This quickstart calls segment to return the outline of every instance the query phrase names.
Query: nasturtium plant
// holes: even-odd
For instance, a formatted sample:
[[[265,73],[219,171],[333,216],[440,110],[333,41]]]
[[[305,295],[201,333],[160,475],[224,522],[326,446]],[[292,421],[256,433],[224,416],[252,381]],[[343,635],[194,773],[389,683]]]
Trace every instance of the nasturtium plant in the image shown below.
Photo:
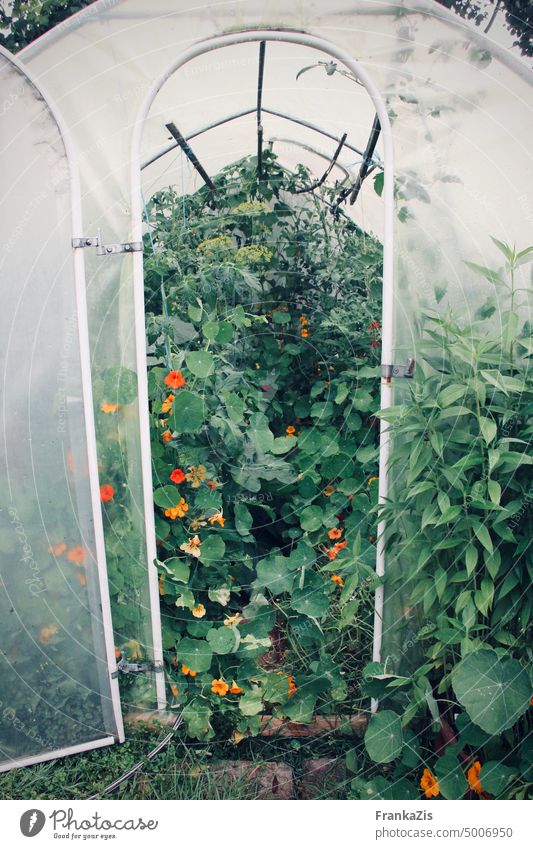
[[[166,671],[172,705],[183,709],[189,735],[208,740],[215,716],[225,714],[239,733],[256,734],[263,713],[306,721],[316,712],[351,711],[359,696],[353,664],[361,666],[369,650],[375,551],[374,508],[377,498],[377,430],[381,246],[344,217],[329,212],[326,193],[293,197],[309,175],[301,167],[294,175],[283,170],[272,153],[266,151],[260,180],[252,158],[227,168],[215,179],[216,193],[205,188],[181,198],[171,188],[158,193],[147,203],[146,295],[155,508]]]

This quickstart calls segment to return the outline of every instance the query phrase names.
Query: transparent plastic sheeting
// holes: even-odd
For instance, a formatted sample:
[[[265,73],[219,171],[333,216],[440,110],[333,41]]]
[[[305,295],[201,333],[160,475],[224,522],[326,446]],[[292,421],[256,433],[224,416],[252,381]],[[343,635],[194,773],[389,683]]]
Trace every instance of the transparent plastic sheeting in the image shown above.
[[[469,270],[463,260],[489,266],[502,264],[490,235],[523,248],[532,242],[533,204],[531,196],[533,113],[530,71],[524,63],[430,0],[387,2],[380,0],[310,0],[288,4],[279,0],[213,0],[201,6],[184,0],[99,0],[21,52],[23,59],[52,92],[73,133],[81,163],[85,225],[92,231],[100,227],[107,241],[125,241],[130,231],[131,142],[136,116],[150,86],[184,50],[198,40],[239,29],[294,29],[327,39],[358,59],[385,97],[392,126],[395,154],[396,205],[394,361],[417,355],[421,329],[421,307],[444,312],[451,305],[464,321],[472,320],[479,305],[493,297],[497,322],[504,306],[491,284]],[[143,157],[146,161],[170,143],[165,124],[173,120],[185,137],[233,113],[255,107],[259,45],[248,44],[217,51],[196,59],[167,80],[156,99],[144,127]],[[263,106],[319,126],[336,137],[347,130],[349,143],[363,151],[375,112],[365,91],[351,80],[318,66],[295,79],[301,68],[330,58],[302,46],[267,43]],[[106,267],[91,265],[89,293],[95,369],[133,362],[131,259],[116,257]],[[312,150],[333,154],[337,142],[295,122],[263,112],[265,146],[276,137],[282,165],[308,164],[316,179],[324,171],[324,160]],[[190,143],[209,174],[215,174],[232,161],[256,151],[255,115],[251,114],[200,135]],[[161,187],[174,184],[188,193],[202,184],[182,153],[171,152],[143,170],[144,199]],[[356,205],[345,210],[363,228],[382,238],[383,210],[369,178]],[[140,482],[133,472],[139,466],[135,411],[123,426],[129,440],[125,472],[137,522],[142,518]],[[393,624],[384,635],[384,654],[401,643],[411,624],[400,597],[388,594],[384,618]],[[344,148],[338,161],[352,176],[358,172],[360,156]],[[523,266],[516,286],[528,288],[527,266]],[[344,180],[345,172],[334,168],[331,179]],[[145,604],[139,590],[141,617]]]
[[[101,608],[83,403],[71,229],[71,203],[68,163],[59,129],[41,96],[11,62],[0,55],[0,85],[3,114],[0,165],[2,200],[0,207],[2,304],[0,312],[0,363],[2,386],[2,440],[0,450],[0,770],[33,760],[43,760],[62,752],[111,743],[119,735],[113,708]]]

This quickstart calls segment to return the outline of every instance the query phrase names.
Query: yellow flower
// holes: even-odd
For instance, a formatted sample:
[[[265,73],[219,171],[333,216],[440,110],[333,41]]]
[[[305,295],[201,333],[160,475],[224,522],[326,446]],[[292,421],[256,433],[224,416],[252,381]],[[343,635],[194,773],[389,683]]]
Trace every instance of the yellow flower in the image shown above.
[[[213,693],[221,696],[225,696],[229,690],[229,685],[222,679],[213,679],[211,689]]]
[[[230,627],[237,626],[244,618],[239,614],[234,614],[236,615],[228,616],[224,621],[223,625]]]
[[[437,779],[428,768],[425,768],[420,781],[420,787],[424,791],[426,798],[429,798],[438,796],[440,792],[439,784]]]
[[[164,515],[169,518],[173,520],[177,518],[182,518],[188,510],[188,505],[183,497],[181,498],[178,504],[173,507],[169,508],[164,511]]]
[[[222,510],[219,511],[219,512],[212,516],[208,518],[208,522],[212,525],[214,525],[214,523],[218,523],[221,527],[224,527],[225,521],[224,517],[223,516]]]
[[[196,618],[202,618],[206,615],[206,610],[203,604],[199,603],[194,607],[192,609],[192,615]]]
[[[58,625],[51,625],[42,627],[39,632],[39,641],[44,645],[49,643],[50,639],[58,633],[59,629]]]
[[[367,485],[370,486],[373,482],[378,480],[378,478],[377,476],[373,476],[368,479]]]
[[[254,200],[256,201],[242,202],[233,209],[233,213],[239,215],[252,215],[271,212],[269,206],[265,202]]]
[[[201,482],[205,480],[207,476],[206,472],[207,472],[206,468],[202,464],[196,467],[192,466],[189,467],[189,472],[185,476],[186,480],[190,482],[193,488],[199,488]]]
[[[173,696],[176,697],[179,695],[179,690],[176,684],[172,683],[170,686],[170,690]]]
[[[239,248],[236,253],[236,261],[245,264],[253,264],[268,263],[272,257],[272,252],[267,246],[253,244],[251,245],[246,245]]]
[[[204,521],[205,517],[201,516],[199,517],[193,518],[190,524],[190,529],[196,532],[199,528],[204,527],[208,524]]]
[[[171,394],[170,393],[162,404],[161,409],[162,414],[163,413],[168,413],[170,412],[172,408],[172,404],[175,397],[175,396]]]
[[[200,548],[201,542],[198,536],[194,536],[187,542],[180,545],[180,550],[181,550],[195,557],[200,557]]]
[[[234,242],[229,236],[221,235],[203,241],[197,246],[196,251],[204,255],[209,258],[215,253],[221,250],[225,252],[234,247]]]
[[[467,772],[467,778],[469,786],[472,790],[479,794],[483,793],[484,789],[481,784],[480,779],[481,764],[480,761],[475,761],[470,767]]]
[[[159,577],[159,583],[158,581],[159,589],[159,594],[162,596],[166,595],[165,594],[165,589],[164,585],[165,581],[165,577],[163,573]]]

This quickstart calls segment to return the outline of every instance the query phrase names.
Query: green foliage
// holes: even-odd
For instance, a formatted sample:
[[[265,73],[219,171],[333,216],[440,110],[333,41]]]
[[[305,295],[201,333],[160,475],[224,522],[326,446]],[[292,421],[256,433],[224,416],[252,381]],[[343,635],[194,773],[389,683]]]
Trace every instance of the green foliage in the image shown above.
[[[91,4],[95,0],[15,0],[11,3],[4,0],[0,5],[0,44],[12,52],[16,52],[26,46],[53,27],[82,9]]]
[[[408,656],[389,658],[390,670],[377,663],[366,667],[365,692],[399,714],[403,728],[416,730],[421,748],[420,759],[438,780],[439,793],[446,798],[462,798],[466,792],[523,798],[531,789],[531,775],[524,749],[531,734],[530,706],[533,619],[530,587],[533,579],[530,450],[533,397],[529,373],[531,351],[527,325],[519,329],[520,294],[515,285],[516,268],[533,257],[531,248],[519,252],[493,238],[505,260],[505,271],[468,264],[479,274],[500,287],[508,302],[501,315],[501,335],[488,318],[463,327],[451,315],[427,315],[416,375],[408,401],[377,414],[388,422],[395,441],[389,468],[395,482],[394,495],[380,513],[387,523],[388,575],[386,594],[401,596],[396,625],[396,642],[411,646]],[[402,775],[404,751],[396,760],[396,773]]]
[[[371,509],[376,502],[377,438],[374,415],[378,406],[379,300],[380,246],[344,218],[331,216],[320,195],[293,202],[292,193],[308,174],[301,168],[295,176],[281,170],[273,154],[266,152],[261,181],[253,158],[228,167],[216,179],[216,195],[205,189],[181,199],[169,188],[149,201],[145,264],[154,488],[158,533],[160,586],[168,680],[176,706],[186,706],[188,733],[208,740],[213,712],[229,715],[238,733],[256,734],[261,712],[306,722],[316,710],[349,709],[359,694],[353,669],[368,651],[374,579],[375,539]],[[176,561],[190,566],[186,587],[175,573]],[[366,639],[355,645],[362,628]]]

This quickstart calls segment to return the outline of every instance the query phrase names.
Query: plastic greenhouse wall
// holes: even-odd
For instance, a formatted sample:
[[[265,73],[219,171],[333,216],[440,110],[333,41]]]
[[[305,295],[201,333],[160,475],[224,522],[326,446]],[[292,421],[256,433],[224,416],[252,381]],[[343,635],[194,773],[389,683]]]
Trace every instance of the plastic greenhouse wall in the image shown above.
[[[395,264],[393,362],[417,356],[425,308],[443,314],[450,305],[467,320],[490,297],[495,304],[494,322],[504,310],[499,290],[470,271],[464,260],[491,266],[499,261],[489,236],[520,245],[530,242],[533,205],[525,177],[531,173],[532,154],[526,145],[533,128],[530,73],[525,65],[430,2],[387,2],[383,0],[316,2],[214,2],[199,10],[167,0],[100,0],[23,50],[19,57],[46,86],[69,127],[80,163],[85,236],[100,232],[105,243],[126,243],[138,221],[132,221],[132,209],[140,200],[132,197],[132,129],[151,84],[194,42],[239,29],[293,29],[326,39],[356,58],[382,93],[392,126],[395,182]],[[111,518],[105,535],[115,636],[120,645],[127,639],[135,653],[158,660],[160,645],[153,522],[144,394],[144,330],[135,302],[132,256],[118,254],[104,258],[86,250],[87,289],[99,458],[121,473],[125,510]],[[302,45],[268,44],[263,100],[265,138],[290,139],[278,146],[281,164],[307,163],[319,177],[324,160],[302,147],[317,149],[319,138],[314,130],[279,117],[279,112],[307,121],[338,137],[345,131],[354,147],[364,149],[375,111],[365,90],[337,74],[327,75],[322,67],[297,79],[300,68],[329,58]],[[255,108],[257,45],[241,45],[194,60],[165,82],[144,125],[141,158],[146,162],[169,145],[166,123],[175,120],[185,137],[232,113]],[[256,148],[254,117],[252,113],[197,136],[194,149],[210,175]],[[407,658],[416,624],[399,593],[386,596],[383,654],[398,668]],[[176,153],[170,153],[143,169],[143,199],[172,182],[188,192],[198,187],[199,178]],[[368,180],[357,204],[348,211],[362,228],[383,239],[383,209]],[[155,702],[154,678],[148,675],[124,699],[149,705]],[[354,153],[340,162],[350,175],[356,175],[361,157]],[[51,249],[42,258],[43,273],[55,267]],[[163,704],[162,676],[157,675],[157,697]],[[517,284],[526,289],[529,283],[524,269]],[[397,401],[404,390],[399,381],[393,385]],[[400,560],[388,566],[401,572]],[[322,137],[321,150],[330,150]]]

